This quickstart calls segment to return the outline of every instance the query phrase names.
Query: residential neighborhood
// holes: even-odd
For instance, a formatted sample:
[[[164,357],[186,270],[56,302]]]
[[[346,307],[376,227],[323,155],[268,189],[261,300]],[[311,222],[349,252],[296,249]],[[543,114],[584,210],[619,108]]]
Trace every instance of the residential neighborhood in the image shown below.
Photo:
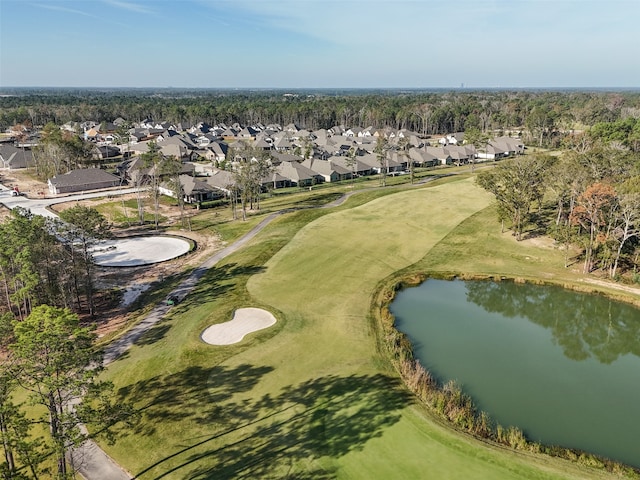
[[[263,191],[291,187],[311,187],[318,184],[342,181],[384,173],[390,176],[401,174],[414,167],[430,168],[490,161],[522,154],[525,147],[520,138],[504,136],[493,138],[483,145],[465,143],[463,131],[440,136],[428,136],[407,130],[379,129],[368,127],[337,125],[327,129],[309,131],[294,124],[281,125],[277,124],[229,125],[221,123],[215,125],[199,122],[195,124],[160,122],[149,119],[130,124],[121,117],[110,122],[67,122],[59,128],[66,135],[79,136],[91,149],[91,161],[70,170],[61,172],[48,178],[48,195],[57,195],[129,185],[144,186],[155,173],[141,160],[153,147],[162,157],[179,160],[181,165],[179,175],[170,181],[167,174],[161,175],[160,191],[164,194],[176,197],[179,188],[185,202],[196,204],[229,196],[236,182],[234,174],[243,162],[256,162],[260,158],[265,158],[269,168],[261,181]],[[9,139],[0,145],[0,162],[5,169],[22,169],[37,165],[39,155],[47,155],[37,149],[39,132],[23,131],[8,131]],[[30,137],[28,145],[16,139]]]

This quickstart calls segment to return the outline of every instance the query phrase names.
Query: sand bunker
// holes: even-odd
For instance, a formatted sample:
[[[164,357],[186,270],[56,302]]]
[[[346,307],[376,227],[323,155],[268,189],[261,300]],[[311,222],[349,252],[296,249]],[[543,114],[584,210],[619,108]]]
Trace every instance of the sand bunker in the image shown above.
[[[237,309],[232,320],[224,323],[210,326],[202,333],[201,337],[204,342],[214,345],[229,345],[239,342],[248,334],[271,326],[276,323],[276,318],[269,312],[263,309],[250,307],[246,308]]]
[[[191,247],[190,243],[185,239],[168,236],[137,236],[100,242],[93,250],[93,258],[95,263],[101,266],[122,267],[148,265],[169,260],[188,253]]]

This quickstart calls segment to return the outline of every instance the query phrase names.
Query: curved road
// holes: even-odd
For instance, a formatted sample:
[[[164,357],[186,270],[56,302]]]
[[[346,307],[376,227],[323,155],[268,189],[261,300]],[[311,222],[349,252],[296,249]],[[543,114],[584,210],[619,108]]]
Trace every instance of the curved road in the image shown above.
[[[56,214],[50,211],[47,207],[54,204],[79,200],[104,197],[109,196],[123,195],[137,192],[138,188],[126,188],[115,190],[76,194],[62,197],[50,198],[38,198],[34,199],[25,197],[24,195],[16,196],[11,196],[11,190],[0,183],[0,202],[10,209],[17,207],[21,207],[35,214],[51,218],[59,218]]]

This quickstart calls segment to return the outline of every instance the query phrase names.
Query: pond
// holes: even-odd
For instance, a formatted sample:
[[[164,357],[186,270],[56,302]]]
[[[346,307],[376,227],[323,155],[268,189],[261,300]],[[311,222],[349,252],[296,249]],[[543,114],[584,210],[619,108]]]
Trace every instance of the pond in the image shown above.
[[[478,408],[489,413],[494,420],[504,426],[514,425],[523,430],[529,439],[546,444],[581,449],[640,468],[640,310],[632,306],[610,300],[605,297],[574,292],[559,287],[485,281],[446,281],[429,279],[421,285],[400,291],[390,308],[399,330],[407,334],[413,344],[416,356],[427,370],[443,382],[454,380],[473,398]]]

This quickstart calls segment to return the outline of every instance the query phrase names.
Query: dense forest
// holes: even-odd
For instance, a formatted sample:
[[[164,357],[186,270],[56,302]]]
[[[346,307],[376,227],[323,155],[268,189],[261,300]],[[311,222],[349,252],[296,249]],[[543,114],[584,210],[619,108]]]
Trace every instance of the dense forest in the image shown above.
[[[463,131],[473,128],[484,131],[503,132],[517,131],[530,136],[529,140],[545,146],[558,146],[561,136],[557,133],[586,128],[601,122],[614,122],[640,118],[640,92],[499,90],[487,91],[374,91],[360,90],[332,92],[327,91],[289,92],[280,91],[144,90],[92,90],[53,89],[49,90],[15,90],[0,97],[0,130],[19,123],[42,126],[50,122],[59,125],[72,121],[79,122],[86,121],[106,122],[121,117],[131,124],[149,118],[158,121],[194,124],[198,122],[250,125],[260,123],[295,124],[307,130],[325,129],[337,125],[405,129],[427,135]]]

